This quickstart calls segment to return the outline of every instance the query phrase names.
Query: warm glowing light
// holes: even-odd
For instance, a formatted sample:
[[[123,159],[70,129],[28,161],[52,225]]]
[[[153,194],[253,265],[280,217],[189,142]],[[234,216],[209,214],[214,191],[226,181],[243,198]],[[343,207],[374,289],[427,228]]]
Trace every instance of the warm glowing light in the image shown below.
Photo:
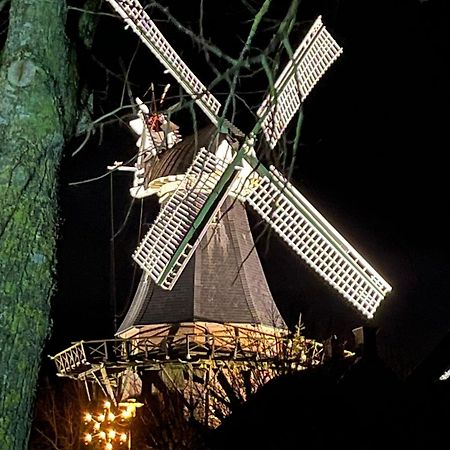
[[[108,433],[108,438],[113,439],[114,439],[116,435],[116,431],[114,430],[109,430]]]
[[[132,415],[132,414],[131,410],[127,409],[122,412],[121,416],[126,419],[131,417]]]
[[[119,406],[124,407],[126,407],[126,411],[125,409],[121,414],[123,418],[127,418],[134,417],[136,414],[136,409],[143,406],[143,403],[138,402],[137,403],[135,399],[130,399],[126,402],[119,403]]]
[[[103,409],[97,412],[87,412],[83,414],[83,418],[85,429],[83,434],[81,440],[86,447],[94,446],[96,448],[106,450],[113,450],[119,447],[123,449],[130,443],[131,435],[128,434],[128,427],[134,416],[136,416],[136,409],[144,405],[133,399],[127,401],[119,404],[117,409],[108,401],[103,401]],[[120,429],[115,427],[116,422]]]

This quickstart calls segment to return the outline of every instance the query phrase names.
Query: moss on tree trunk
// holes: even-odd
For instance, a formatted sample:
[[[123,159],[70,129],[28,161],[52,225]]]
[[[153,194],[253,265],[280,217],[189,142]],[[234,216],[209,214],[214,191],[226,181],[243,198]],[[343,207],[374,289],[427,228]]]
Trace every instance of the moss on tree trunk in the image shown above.
[[[0,449],[23,450],[27,446],[32,408],[43,346],[49,331],[50,301],[54,287],[55,244],[57,236],[57,171],[66,136],[70,134],[75,121],[77,80],[71,51],[64,32],[66,11],[64,0],[11,0],[9,31],[2,57],[0,72],[0,349]]]

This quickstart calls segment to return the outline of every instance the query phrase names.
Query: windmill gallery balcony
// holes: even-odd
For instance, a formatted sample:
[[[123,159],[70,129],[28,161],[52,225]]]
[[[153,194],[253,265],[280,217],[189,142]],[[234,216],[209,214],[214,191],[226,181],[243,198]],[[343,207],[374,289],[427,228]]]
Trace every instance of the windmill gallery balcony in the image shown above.
[[[298,370],[322,363],[323,357],[323,345],[298,334],[291,336],[285,333],[267,333],[262,330],[224,325],[213,333],[209,332],[199,324],[179,324],[181,325],[175,334],[171,334],[172,326],[157,326],[140,336],[130,338],[81,341],[75,343],[66,349],[51,357],[55,362],[58,375],[80,380],[96,378],[94,373],[104,368],[108,371],[119,372],[131,366],[137,366],[145,370],[159,369],[163,363],[188,362],[196,365],[211,364],[219,366],[227,360],[249,365],[298,366]]]

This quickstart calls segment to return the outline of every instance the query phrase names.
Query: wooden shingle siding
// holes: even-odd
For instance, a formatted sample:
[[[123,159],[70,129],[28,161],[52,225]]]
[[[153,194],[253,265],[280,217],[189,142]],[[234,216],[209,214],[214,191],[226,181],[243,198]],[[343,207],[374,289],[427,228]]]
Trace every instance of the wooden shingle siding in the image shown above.
[[[237,323],[273,326],[283,329],[284,323],[270,293],[253,241],[244,207],[238,202],[228,199],[220,211],[223,216],[218,223],[207,232],[195,254],[171,292],[164,290],[143,276],[137,290],[132,304],[120,328],[118,334],[130,328],[163,323],[200,322]]]

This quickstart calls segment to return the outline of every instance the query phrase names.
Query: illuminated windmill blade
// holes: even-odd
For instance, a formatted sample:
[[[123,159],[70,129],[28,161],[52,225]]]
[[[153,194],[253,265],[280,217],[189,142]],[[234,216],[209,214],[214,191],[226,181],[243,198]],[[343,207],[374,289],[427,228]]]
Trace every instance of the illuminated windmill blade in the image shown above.
[[[169,290],[173,287],[201,240],[208,226],[225,199],[232,183],[237,175],[235,168],[240,158],[235,159],[230,165],[218,159],[213,153],[201,148],[180,184],[174,193],[163,207],[155,221],[135,252],[133,258],[144,271],[161,287]]]
[[[107,0],[132,29],[186,91],[191,96],[210,119],[214,125],[218,125],[218,112],[221,106],[219,102],[206,88],[183,61],[162,34],[137,0]]]
[[[342,48],[338,45],[322,23],[320,15],[314,23],[277,80],[274,85],[274,92],[267,96],[256,113],[262,120],[262,128],[267,141],[272,149],[274,147],[302,103],[311,91],[317,82],[342,52]]]
[[[387,293],[391,292],[391,287],[326,220],[308,201],[305,197],[286,180],[276,169],[271,166],[269,171],[260,165],[256,168],[261,177],[260,185],[250,193],[246,200],[271,226],[292,249],[312,268],[324,279],[368,318],[372,318],[377,308]]]

